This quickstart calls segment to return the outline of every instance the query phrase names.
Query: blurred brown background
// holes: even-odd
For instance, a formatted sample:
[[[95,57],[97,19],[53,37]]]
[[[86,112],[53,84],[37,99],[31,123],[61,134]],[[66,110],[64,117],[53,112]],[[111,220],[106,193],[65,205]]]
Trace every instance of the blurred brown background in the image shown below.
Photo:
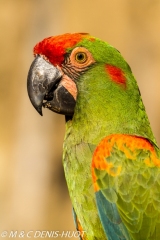
[[[130,65],[139,85],[155,136],[160,144],[160,95],[159,95],[160,83],[160,1],[156,0],[111,0],[92,0],[88,1],[84,0],[27,0],[19,0],[15,1],[9,0],[0,0],[0,110],[0,233],[4,230],[32,231],[41,230],[63,231],[75,229],[72,218],[71,206],[63,174],[63,170],[61,161],[62,155],[62,148],[64,132],[64,117],[55,114],[46,110],[43,111],[45,117],[41,117],[34,109],[28,99],[26,87],[26,81],[28,70],[33,59],[32,50],[34,45],[39,41],[48,36],[61,34],[67,32],[87,32],[108,42],[119,50]]]

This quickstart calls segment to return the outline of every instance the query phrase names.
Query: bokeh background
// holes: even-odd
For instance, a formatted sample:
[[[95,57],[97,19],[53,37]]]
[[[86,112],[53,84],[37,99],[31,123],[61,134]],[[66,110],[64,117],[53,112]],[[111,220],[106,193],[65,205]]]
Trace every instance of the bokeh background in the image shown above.
[[[64,125],[64,117],[45,110],[43,112],[45,117],[41,117],[34,109],[28,99],[26,88],[26,82],[28,70],[33,59],[32,49],[35,44],[44,38],[52,35],[56,35],[68,32],[87,32],[108,42],[119,50],[128,62],[138,82],[154,134],[160,145],[160,39],[160,1],[156,0],[111,0],[57,0],[19,0],[15,1],[11,0],[0,0],[0,233],[4,230],[10,231],[13,230],[21,231],[38,230],[67,231],[75,229],[73,223],[71,206],[64,178],[62,164],[62,147],[65,128]]]

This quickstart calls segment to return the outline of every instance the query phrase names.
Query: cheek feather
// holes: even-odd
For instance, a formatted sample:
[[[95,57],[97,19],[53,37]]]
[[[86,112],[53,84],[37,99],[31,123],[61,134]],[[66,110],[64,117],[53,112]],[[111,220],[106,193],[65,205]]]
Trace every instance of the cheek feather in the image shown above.
[[[126,79],[122,70],[117,67],[110,65],[106,65],[106,70],[108,75],[109,73],[110,78],[115,82],[121,85],[125,88],[126,86]]]
[[[76,85],[74,81],[72,81],[72,79],[68,77],[68,76],[64,74],[61,81],[59,85],[63,85],[73,97],[75,100],[76,102],[77,96],[77,89]]]

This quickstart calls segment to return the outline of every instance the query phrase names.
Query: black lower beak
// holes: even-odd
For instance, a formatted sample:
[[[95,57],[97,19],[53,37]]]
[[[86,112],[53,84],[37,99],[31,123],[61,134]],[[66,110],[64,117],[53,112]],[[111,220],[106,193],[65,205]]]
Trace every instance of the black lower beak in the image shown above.
[[[48,62],[42,57],[41,56],[37,56],[33,62],[31,66],[28,74],[27,83],[28,94],[31,102],[34,107],[38,112],[41,116],[42,114],[42,106],[48,108],[53,111],[61,114],[68,115],[73,115],[74,111],[75,103],[75,99],[61,83],[61,80],[63,76],[63,74],[59,69]]]

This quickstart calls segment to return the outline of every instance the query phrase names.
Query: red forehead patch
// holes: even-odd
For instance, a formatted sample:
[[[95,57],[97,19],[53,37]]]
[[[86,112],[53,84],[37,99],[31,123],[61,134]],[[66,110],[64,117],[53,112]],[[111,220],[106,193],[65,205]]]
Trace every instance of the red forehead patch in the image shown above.
[[[125,88],[126,86],[126,79],[123,72],[120,68],[110,65],[106,65],[106,68],[107,72],[110,76],[113,81],[124,86]]]
[[[57,65],[61,65],[64,59],[64,54],[65,54],[67,49],[72,47],[75,45],[85,37],[89,34],[82,33],[78,33],[72,34],[67,33],[67,34],[57,36],[53,37],[46,38],[37,44],[34,48],[34,54],[37,54],[44,55],[52,64]]]

